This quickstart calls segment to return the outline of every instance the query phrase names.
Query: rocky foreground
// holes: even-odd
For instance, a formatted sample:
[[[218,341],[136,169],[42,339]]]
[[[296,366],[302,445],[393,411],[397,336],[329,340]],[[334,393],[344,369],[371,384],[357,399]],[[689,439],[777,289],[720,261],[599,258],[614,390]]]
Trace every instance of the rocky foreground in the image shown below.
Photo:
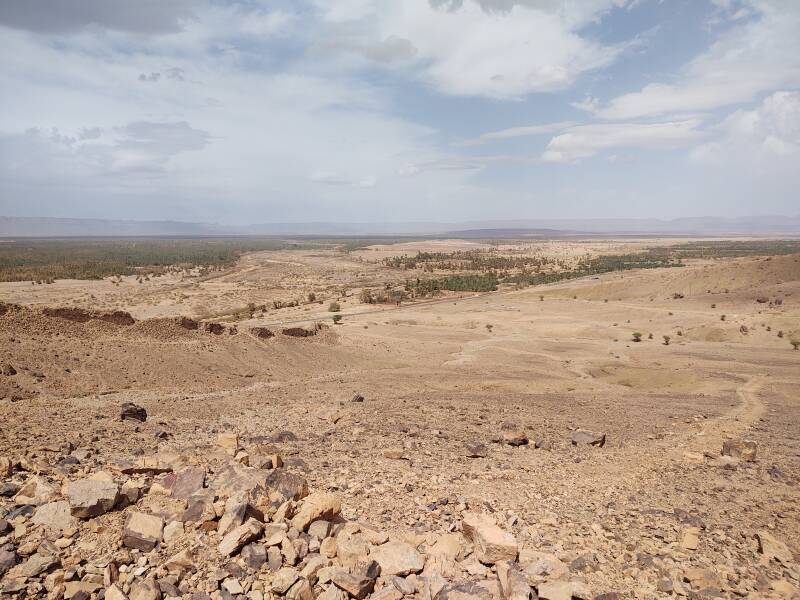
[[[383,531],[378,527],[348,518],[337,494],[310,490],[307,480],[287,467],[273,444],[280,439],[243,444],[235,433],[220,433],[216,441],[220,452],[190,464],[178,455],[139,456],[101,464],[92,448],[54,447],[22,457],[0,458],[0,572],[4,597],[124,600],[266,598],[343,600],[347,598],[393,600],[410,597],[426,600],[571,600],[612,600],[623,595],[612,589],[592,589],[584,575],[601,569],[596,556],[588,551],[570,560],[537,546],[514,517],[487,513],[460,497],[449,512],[457,517],[439,531]],[[658,593],[692,598],[728,596],[713,569],[681,568],[678,561],[663,557]],[[776,532],[759,531],[755,539],[765,572],[796,568],[792,552]],[[757,448],[752,441],[731,440],[723,447],[722,465],[756,461]],[[688,553],[696,548],[705,524],[685,514],[677,546]],[[494,442],[513,446],[528,444],[525,432],[508,425]],[[145,409],[134,404],[123,404],[120,418],[135,427],[148,418]],[[606,435],[577,429],[571,443],[602,448]],[[796,597],[796,588],[787,581],[771,582],[766,595]],[[486,446],[478,442],[466,448],[468,456],[485,457]],[[745,590],[727,585],[738,597],[751,595]]]

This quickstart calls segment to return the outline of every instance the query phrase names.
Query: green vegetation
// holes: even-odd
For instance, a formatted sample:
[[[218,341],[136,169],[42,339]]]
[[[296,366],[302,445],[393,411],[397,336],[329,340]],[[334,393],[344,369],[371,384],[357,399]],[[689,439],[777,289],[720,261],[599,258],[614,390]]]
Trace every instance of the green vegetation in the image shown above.
[[[632,340],[635,342],[641,342],[642,337],[642,333],[638,332],[634,332],[632,335]]]
[[[679,259],[701,259],[731,257],[764,256],[773,256],[800,253],[800,240],[781,239],[779,240],[748,240],[744,241],[732,240],[688,242],[688,243],[652,249],[650,253],[654,255],[667,255]]]
[[[131,238],[108,240],[17,240],[0,243],[0,281],[46,281],[56,279],[100,279],[110,276],[161,274],[173,270],[192,269],[198,267],[204,270],[215,270],[232,266],[242,253],[263,250],[275,250],[299,246],[294,243],[272,239],[238,238],[204,238],[178,239]]]
[[[406,282],[406,289],[413,292],[417,296],[422,296],[430,294],[435,294],[443,290],[452,291],[459,291],[482,292],[493,291],[497,290],[498,278],[492,274],[483,275],[479,274],[474,275],[468,274],[466,275],[455,275],[434,279],[421,279],[417,278],[415,282],[410,281]]]
[[[339,312],[341,309],[340,304],[336,302],[332,302],[329,304],[328,311],[331,312]]]
[[[477,250],[457,251],[449,253],[435,252],[418,252],[416,256],[397,256],[384,259],[384,264],[393,268],[414,269],[421,268],[425,271],[431,272],[435,270],[456,271],[474,271],[483,273],[524,269],[538,271],[545,267],[566,268],[566,263],[559,259],[545,256],[526,254],[522,250],[512,251],[506,251],[502,255],[495,248],[486,250]]]
[[[334,314],[332,318],[334,324],[337,324],[341,322],[343,318],[344,317],[340,314]]]

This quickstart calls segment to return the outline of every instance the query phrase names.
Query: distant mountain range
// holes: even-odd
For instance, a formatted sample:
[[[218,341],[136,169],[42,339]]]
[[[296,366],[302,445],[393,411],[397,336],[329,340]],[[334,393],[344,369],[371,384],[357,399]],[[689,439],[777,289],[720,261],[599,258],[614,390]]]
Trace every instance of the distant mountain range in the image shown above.
[[[239,226],[171,221],[153,221],[26,217],[0,217],[0,237],[113,237],[136,236],[346,236],[411,236],[494,237],[498,238],[519,237],[541,237],[585,234],[658,235],[800,235],[800,216],[758,216],[733,218],[698,217],[669,220],[645,219],[533,219],[451,222],[355,223],[332,223],[318,222],[258,224]]]

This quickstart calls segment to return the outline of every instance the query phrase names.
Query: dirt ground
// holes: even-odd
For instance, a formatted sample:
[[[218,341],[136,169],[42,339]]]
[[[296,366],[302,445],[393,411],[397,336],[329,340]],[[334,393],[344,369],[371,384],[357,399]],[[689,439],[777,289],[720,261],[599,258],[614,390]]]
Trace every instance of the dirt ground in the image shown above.
[[[290,469],[306,478],[311,489],[334,492],[342,501],[342,517],[391,531],[440,534],[459,530],[464,509],[489,513],[524,546],[555,555],[595,595],[614,592],[623,597],[797,597],[800,586],[800,351],[793,351],[790,340],[800,339],[800,255],[695,261],[685,267],[612,273],[553,285],[478,294],[451,294],[432,301],[380,307],[358,303],[357,289],[405,278],[372,259],[403,252],[382,246],[348,255],[330,251],[262,252],[245,256],[234,269],[206,278],[167,276],[137,285],[134,278],[93,282],[60,281],[48,286],[0,283],[0,300],[20,305],[0,313],[0,366],[11,365],[17,374],[0,376],[0,455],[52,464],[54,447],[91,448],[91,460],[68,473],[69,478],[138,455],[180,455],[185,465],[217,461],[216,435],[235,431],[246,450],[271,439]],[[82,323],[41,313],[46,305],[129,311],[138,323],[126,326],[94,319]],[[109,513],[81,526],[92,543],[71,550],[94,559],[104,546],[95,541],[121,527],[119,517]],[[758,444],[755,462],[720,456],[724,441],[747,438]],[[172,318],[181,315],[225,321],[223,334],[183,328]],[[787,545],[791,556],[776,560],[760,550],[756,533],[765,531]],[[149,420],[135,427],[118,419],[120,405],[128,400],[146,408]],[[279,334],[282,326],[328,323],[320,334],[301,339]],[[579,428],[607,434],[605,446],[573,445],[570,436]],[[273,299],[305,299],[310,291],[321,301],[278,310],[271,307]],[[514,447],[501,441],[511,424],[525,432],[530,443]],[[236,322],[227,317],[250,302],[271,306]],[[632,247],[626,242],[588,242],[593,252]],[[333,326],[327,304],[336,298],[342,306],[343,323]],[[486,445],[486,456],[471,458],[465,448],[476,441]],[[277,333],[266,340],[250,333],[258,325]],[[552,244],[554,253],[576,253],[573,244]],[[448,241],[445,251],[475,246],[472,242]],[[402,251],[417,252],[421,244],[403,244]],[[690,529],[697,543],[685,541]]]

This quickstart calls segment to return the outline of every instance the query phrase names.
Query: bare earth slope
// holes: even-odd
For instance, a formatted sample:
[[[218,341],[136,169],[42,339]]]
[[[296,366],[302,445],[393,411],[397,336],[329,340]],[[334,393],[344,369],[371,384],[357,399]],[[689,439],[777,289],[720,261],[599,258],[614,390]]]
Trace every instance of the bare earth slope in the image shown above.
[[[1,589],[19,597],[53,597],[80,589],[92,594],[123,592],[131,598],[193,597],[363,597],[367,587],[378,598],[522,598],[663,597],[796,597],[800,588],[800,440],[800,355],[788,342],[800,332],[800,256],[693,262],[686,268],[627,272],[540,287],[367,312],[350,301],[343,322],[304,339],[282,335],[274,315],[226,326],[221,334],[186,328],[172,318],[141,320],[127,326],[95,318],[82,322],[47,315],[42,308],[4,305],[0,319],[0,368],[13,367],[0,377],[3,424],[0,434],[0,553]],[[92,476],[140,490],[125,501],[116,496],[98,515],[43,525],[42,508],[62,501],[76,515],[76,501],[61,484]],[[159,516],[167,526],[151,549],[138,547],[122,531],[132,512]],[[474,513],[484,513],[514,539],[497,538],[497,557],[485,552],[481,535],[470,533]],[[313,515],[340,524],[330,530],[290,518],[332,500],[319,492],[330,492],[342,505]],[[260,530],[229,555],[219,549],[225,533],[248,523]],[[754,441],[756,458],[721,456],[725,441]],[[190,480],[191,466],[203,474],[192,494],[176,493],[173,471]],[[119,420],[122,403],[133,402],[147,410],[146,422]],[[571,443],[580,428],[606,434],[603,446]],[[52,486],[42,499],[19,495],[34,479]],[[266,263],[245,261],[240,280],[249,286]],[[286,493],[292,474],[305,478],[312,495]],[[313,308],[278,320],[322,318],[325,308]],[[327,257],[320,271],[350,281]],[[170,567],[170,560],[185,550],[189,566]],[[268,326],[277,335],[260,339],[249,329]],[[367,567],[374,558],[382,568],[378,576]],[[347,266],[356,277],[364,266]]]

